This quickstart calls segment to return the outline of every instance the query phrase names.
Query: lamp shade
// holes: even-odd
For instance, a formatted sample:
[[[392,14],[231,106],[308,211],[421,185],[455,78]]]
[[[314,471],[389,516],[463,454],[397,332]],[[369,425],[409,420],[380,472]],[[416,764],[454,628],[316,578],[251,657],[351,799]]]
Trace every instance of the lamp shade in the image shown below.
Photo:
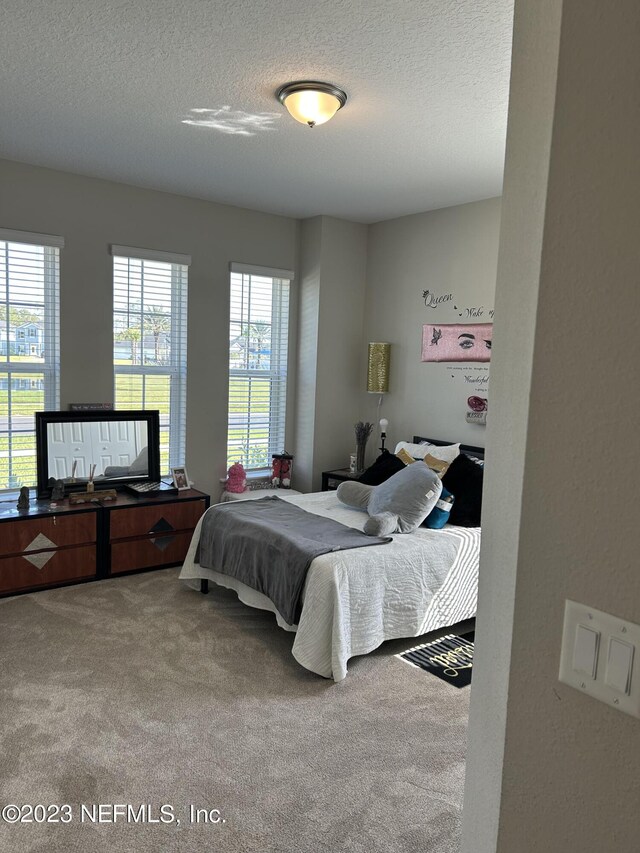
[[[292,117],[297,121],[310,127],[323,124],[331,119],[340,108],[346,103],[347,97],[344,91],[330,84],[314,81],[299,81],[284,85],[276,94],[277,98],[286,108]]]
[[[368,346],[368,357],[367,390],[370,393],[383,394],[388,392],[389,388],[390,358],[390,343],[386,342],[371,342]]]

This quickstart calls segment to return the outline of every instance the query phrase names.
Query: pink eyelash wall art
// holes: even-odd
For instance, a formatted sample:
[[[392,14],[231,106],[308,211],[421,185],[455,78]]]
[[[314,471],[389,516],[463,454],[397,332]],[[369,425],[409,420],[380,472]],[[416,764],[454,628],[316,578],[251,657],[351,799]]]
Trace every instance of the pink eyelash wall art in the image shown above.
[[[421,362],[486,362],[490,361],[493,323],[481,324],[433,324],[423,325],[422,352]]]

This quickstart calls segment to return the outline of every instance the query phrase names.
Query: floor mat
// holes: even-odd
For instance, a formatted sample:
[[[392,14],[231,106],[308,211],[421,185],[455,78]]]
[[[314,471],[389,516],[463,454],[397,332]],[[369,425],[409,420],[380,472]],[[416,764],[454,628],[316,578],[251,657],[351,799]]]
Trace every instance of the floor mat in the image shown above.
[[[398,655],[400,659],[428,672],[456,687],[461,688],[471,684],[474,646],[474,631],[460,636],[451,634],[412,648]]]

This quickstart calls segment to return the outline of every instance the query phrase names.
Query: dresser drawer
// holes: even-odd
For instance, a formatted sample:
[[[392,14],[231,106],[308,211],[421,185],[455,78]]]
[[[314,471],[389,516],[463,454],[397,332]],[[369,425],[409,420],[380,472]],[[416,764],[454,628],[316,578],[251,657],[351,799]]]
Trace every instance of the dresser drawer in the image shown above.
[[[116,574],[141,569],[171,565],[183,562],[190,544],[192,536],[191,532],[178,533],[124,542],[117,542],[111,545],[111,574]]]
[[[96,576],[96,548],[94,544],[80,547],[49,551],[42,551],[25,556],[17,556],[0,558],[0,595],[58,583],[92,577]],[[36,561],[36,566],[32,561]]]
[[[8,521],[0,524],[0,555],[20,554],[28,549],[30,552],[73,545],[96,543],[96,512],[54,515],[30,519]]]
[[[205,499],[200,500],[176,502],[172,503],[159,503],[153,506],[129,507],[119,510],[114,508],[110,512],[110,541],[141,536],[146,536],[151,533],[166,534],[173,530],[178,531],[192,530],[205,510],[206,506]]]

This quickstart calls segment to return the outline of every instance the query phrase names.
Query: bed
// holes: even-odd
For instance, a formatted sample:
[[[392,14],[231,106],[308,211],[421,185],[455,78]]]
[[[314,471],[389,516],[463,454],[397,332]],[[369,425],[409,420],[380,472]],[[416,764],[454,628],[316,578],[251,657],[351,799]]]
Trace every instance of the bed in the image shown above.
[[[369,653],[386,640],[417,636],[472,618],[476,611],[480,529],[448,525],[439,531],[420,528],[412,534],[395,534],[389,544],[327,553],[313,559],[306,577],[301,615],[297,625],[288,624],[268,597],[230,576],[198,564],[197,555],[204,515],[197,526],[179,578],[204,591],[210,581],[235,591],[242,603],[273,612],[279,627],[296,633],[292,649],[293,657],[306,669],[337,682],[347,677],[347,662],[352,657]],[[284,492],[280,497],[309,511],[362,531],[367,515],[339,503],[335,491],[289,496]],[[482,448],[461,445],[461,451],[481,459],[485,453]],[[414,443],[422,441],[443,445],[448,443],[414,436]]]

